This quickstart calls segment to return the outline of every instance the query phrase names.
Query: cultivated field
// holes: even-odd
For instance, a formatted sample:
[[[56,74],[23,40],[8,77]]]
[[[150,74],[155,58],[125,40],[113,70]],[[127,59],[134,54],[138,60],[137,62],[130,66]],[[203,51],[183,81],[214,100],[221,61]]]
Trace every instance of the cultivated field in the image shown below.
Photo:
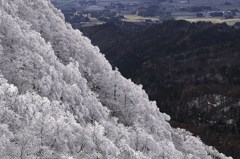
[[[202,21],[206,22],[219,23],[227,23],[229,25],[233,25],[237,22],[240,22],[240,18],[230,19],[213,18],[191,18],[187,19],[189,18],[184,19],[178,18],[178,20],[185,20],[191,22],[197,22]]]
[[[127,15],[124,15],[124,17],[123,21],[132,22],[142,22],[146,20],[158,21],[160,19],[156,17],[145,17],[134,15],[129,15],[131,14]]]

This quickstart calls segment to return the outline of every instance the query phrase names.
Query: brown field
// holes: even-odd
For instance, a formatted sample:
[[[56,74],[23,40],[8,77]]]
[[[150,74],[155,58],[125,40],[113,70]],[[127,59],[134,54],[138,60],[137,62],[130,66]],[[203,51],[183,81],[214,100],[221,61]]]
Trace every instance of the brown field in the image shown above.
[[[158,21],[160,19],[156,17],[144,17],[136,15],[132,15],[128,14],[129,15],[124,15],[125,20],[124,18],[123,21],[132,22],[142,22],[146,20]]]
[[[240,18],[230,19],[213,18],[189,18],[183,19],[179,18],[178,20],[185,20],[191,22],[197,22],[201,21],[205,22],[220,23],[227,23],[229,25],[233,25],[237,22],[240,22]]]

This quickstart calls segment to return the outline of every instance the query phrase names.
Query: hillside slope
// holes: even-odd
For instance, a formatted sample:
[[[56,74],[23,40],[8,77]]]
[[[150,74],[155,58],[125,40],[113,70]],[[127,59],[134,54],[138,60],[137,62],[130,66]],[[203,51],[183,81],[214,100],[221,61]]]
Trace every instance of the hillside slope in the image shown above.
[[[143,88],[126,79],[116,70],[112,70],[111,66],[98,49],[91,44],[89,39],[83,36],[80,31],[72,29],[70,25],[65,23],[62,13],[53,7],[48,0],[38,0],[34,1],[24,0],[14,0],[10,1],[0,0],[0,69],[1,73],[0,82],[0,159],[23,159],[40,158],[44,159],[65,158],[71,159],[75,158],[88,159],[153,159],[168,158],[172,159],[229,158],[210,147],[205,145],[198,139],[185,130],[172,128],[169,124],[170,117],[164,113],[160,113],[155,102],[150,102]]]
[[[90,38],[95,45],[99,46],[112,65],[118,67],[121,73],[128,78],[130,78],[134,81],[142,84],[152,99],[156,100],[163,111],[169,113],[174,119],[176,115],[174,110],[170,110],[178,106],[176,101],[187,100],[191,97],[197,97],[209,94],[218,94],[233,97],[240,97],[240,92],[231,90],[239,87],[240,81],[239,61],[240,55],[240,30],[235,29],[224,24],[215,25],[210,23],[191,23],[184,21],[169,21],[159,25],[154,25],[140,32],[134,32],[126,30],[113,24],[107,24],[100,26],[90,27],[83,30],[84,34]],[[165,103],[166,100],[175,102],[176,103]],[[196,88],[194,93],[191,87]]]
[[[240,89],[240,67],[239,63],[240,55],[240,30],[230,27],[225,24],[197,23],[191,23],[184,21],[167,21],[158,25],[146,26],[145,30],[136,32],[129,30],[124,25],[106,24],[99,26],[83,28],[84,34],[90,38],[95,45],[99,46],[101,50],[112,65],[118,67],[121,73],[135,82],[143,84],[143,87],[147,92],[152,100],[156,100],[160,110],[170,115],[172,119],[183,124],[178,124],[178,126],[191,125],[186,127],[193,131],[197,135],[204,139],[204,141],[214,145],[222,151],[235,157],[239,156],[239,144],[239,140],[236,141],[239,135],[240,129],[240,109],[239,105]],[[209,133],[214,137],[209,140]],[[233,142],[228,141],[230,137]],[[226,139],[227,144],[222,141]]]

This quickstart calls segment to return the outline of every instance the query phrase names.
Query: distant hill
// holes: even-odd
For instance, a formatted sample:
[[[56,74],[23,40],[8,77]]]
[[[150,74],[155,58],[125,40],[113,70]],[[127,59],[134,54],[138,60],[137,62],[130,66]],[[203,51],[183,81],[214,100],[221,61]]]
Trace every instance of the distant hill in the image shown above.
[[[221,144],[220,141],[223,136],[217,135],[215,139],[209,140],[208,135],[204,134],[206,132],[213,134],[232,134],[234,136],[240,134],[240,107],[239,103],[240,91],[240,31],[225,24],[216,24],[200,22],[196,23],[191,23],[184,21],[167,21],[161,24],[153,25],[137,32],[126,29],[126,26],[121,25],[107,24],[81,29],[85,35],[91,39],[93,44],[99,46],[101,50],[112,65],[118,67],[120,71],[125,77],[130,78],[135,82],[142,84],[152,100],[156,100],[160,110],[169,114],[175,121],[191,125],[192,131],[201,136],[207,142],[212,143],[224,152],[233,156],[239,156],[239,145],[234,147],[230,141],[230,146],[225,144]],[[204,131],[198,129],[203,127]],[[176,124],[179,126],[184,124]]]

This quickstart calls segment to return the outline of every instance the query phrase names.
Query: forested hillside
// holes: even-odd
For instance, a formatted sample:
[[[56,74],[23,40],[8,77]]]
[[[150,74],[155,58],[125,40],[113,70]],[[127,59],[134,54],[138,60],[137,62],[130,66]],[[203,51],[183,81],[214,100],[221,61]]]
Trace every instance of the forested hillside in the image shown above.
[[[148,96],[140,85],[136,85],[122,76],[118,70],[114,70],[105,58],[99,51],[98,47],[94,47],[88,38],[84,37],[80,31],[72,29],[71,25],[65,23],[63,14],[58,10],[47,0],[13,0],[9,1],[0,0],[0,102],[0,159],[30,159],[34,158],[49,159],[64,158],[73,159],[159,159],[163,158],[176,159],[193,159],[228,158],[211,147],[207,146],[198,139],[185,130],[172,128],[169,124],[170,117],[164,113],[160,113],[155,102],[149,101]]]
[[[240,73],[238,60],[240,59],[240,30],[230,27],[225,24],[219,24],[215,25],[210,23],[191,23],[184,21],[168,21],[161,24],[151,26],[142,31],[136,32],[127,30],[118,25],[108,24],[86,28],[82,29],[85,35],[89,37],[95,45],[99,46],[101,50],[112,65],[118,67],[121,73],[125,76],[134,80],[135,82],[143,84],[152,99],[156,99],[160,106],[165,112],[172,113],[170,109],[175,106],[170,107],[171,103],[160,104],[165,100],[172,101],[178,101],[187,96],[197,97],[207,94],[219,94],[227,96],[236,97],[240,97],[240,92],[231,90],[237,88],[240,83]],[[191,87],[198,87],[195,93],[189,92]],[[208,87],[218,87],[216,89]],[[203,91],[204,88],[209,90]]]
[[[99,46],[101,50],[112,65],[118,67],[120,71],[125,77],[130,78],[135,82],[143,84],[143,87],[149,95],[151,100],[156,100],[160,110],[170,115],[174,126],[181,126],[187,128],[199,136],[206,142],[217,147],[223,152],[237,158],[239,154],[240,141],[238,140],[240,131],[240,107],[239,103],[240,91],[240,67],[239,63],[240,57],[240,30],[229,26],[225,24],[214,24],[201,22],[197,23],[191,23],[184,21],[167,21],[160,24],[145,27],[145,29],[134,31],[129,29],[127,23],[121,25],[111,24],[106,24],[82,29],[85,35],[89,37],[95,45]]]

